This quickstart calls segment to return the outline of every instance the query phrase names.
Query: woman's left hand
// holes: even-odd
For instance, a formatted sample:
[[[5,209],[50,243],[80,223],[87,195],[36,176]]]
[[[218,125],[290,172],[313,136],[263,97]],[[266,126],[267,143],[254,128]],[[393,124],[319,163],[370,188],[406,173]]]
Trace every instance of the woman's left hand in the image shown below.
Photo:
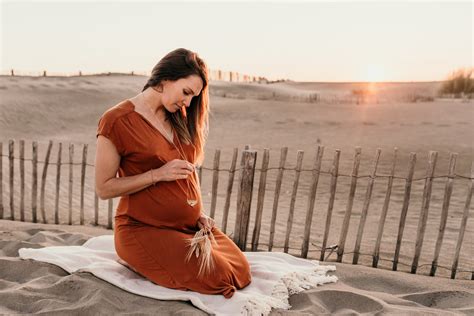
[[[215,220],[210,217],[202,213],[199,219],[198,220],[198,225],[199,229],[205,228],[212,229],[215,225]]]

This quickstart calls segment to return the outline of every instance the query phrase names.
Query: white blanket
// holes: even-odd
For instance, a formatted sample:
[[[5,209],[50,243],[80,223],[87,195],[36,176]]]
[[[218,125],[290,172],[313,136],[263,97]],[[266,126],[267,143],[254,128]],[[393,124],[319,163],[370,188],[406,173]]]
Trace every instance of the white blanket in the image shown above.
[[[322,284],[337,281],[337,277],[328,275],[327,272],[336,270],[335,266],[328,265],[320,266],[318,261],[301,259],[281,252],[244,252],[251,268],[252,282],[244,289],[236,291],[231,299],[227,299],[222,295],[208,295],[195,292],[170,289],[154,284],[118,262],[118,258],[114,246],[113,234],[90,238],[83,246],[55,246],[36,249],[26,248],[20,248],[19,254],[22,259],[32,259],[57,265],[70,273],[79,272],[88,272],[120,288],[132,293],[161,300],[176,300],[189,301],[196,307],[208,313],[218,315],[268,315],[272,308],[289,309],[288,296]]]

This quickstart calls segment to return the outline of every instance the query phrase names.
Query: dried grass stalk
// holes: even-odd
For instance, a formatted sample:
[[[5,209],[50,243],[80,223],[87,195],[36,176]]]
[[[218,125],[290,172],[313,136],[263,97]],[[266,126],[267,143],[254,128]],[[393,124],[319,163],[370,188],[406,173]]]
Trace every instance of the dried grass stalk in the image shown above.
[[[214,269],[215,265],[212,255],[212,243],[217,244],[211,229],[204,227],[195,233],[194,237],[186,240],[188,244],[189,248],[188,252],[186,256],[186,261],[188,262],[194,254],[198,259],[199,269],[198,273],[198,277],[201,277],[205,274],[209,274]]]

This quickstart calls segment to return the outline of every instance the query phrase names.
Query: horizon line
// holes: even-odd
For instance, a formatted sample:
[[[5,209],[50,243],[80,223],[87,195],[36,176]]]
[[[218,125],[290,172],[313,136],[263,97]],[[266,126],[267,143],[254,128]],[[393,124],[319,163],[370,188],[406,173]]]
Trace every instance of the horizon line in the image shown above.
[[[331,83],[335,84],[354,83],[366,84],[375,83],[383,84],[384,83],[394,84],[399,83],[439,83],[444,82],[450,79],[440,80],[416,80],[402,81],[398,80],[390,81],[346,81],[348,80],[340,81],[301,81],[290,79],[281,79],[271,80],[264,76],[253,76],[259,78],[257,77],[265,78],[269,83],[284,82],[307,83]],[[92,73],[64,75],[53,74],[44,76],[40,70],[37,75],[27,74],[28,75],[18,74],[13,74],[15,75],[6,74],[3,70],[1,74],[0,72],[0,77],[41,77],[60,78],[83,77],[90,76],[88,77],[97,76],[136,76],[149,77],[149,75],[145,75],[141,73],[121,72],[104,72]],[[210,81],[220,81],[238,83],[253,83],[251,82],[210,79]],[[254,81],[257,83],[259,81]]]

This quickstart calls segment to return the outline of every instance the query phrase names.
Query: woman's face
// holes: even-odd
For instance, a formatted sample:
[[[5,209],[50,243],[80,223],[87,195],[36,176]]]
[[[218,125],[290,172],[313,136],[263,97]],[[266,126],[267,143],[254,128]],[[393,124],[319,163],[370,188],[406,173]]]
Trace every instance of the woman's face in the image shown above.
[[[163,88],[162,102],[165,107],[169,112],[173,113],[177,111],[182,109],[183,106],[188,107],[190,106],[192,98],[199,95],[201,92],[203,85],[202,79],[196,75],[192,75],[180,79],[176,81],[168,81],[166,80],[162,82]]]

